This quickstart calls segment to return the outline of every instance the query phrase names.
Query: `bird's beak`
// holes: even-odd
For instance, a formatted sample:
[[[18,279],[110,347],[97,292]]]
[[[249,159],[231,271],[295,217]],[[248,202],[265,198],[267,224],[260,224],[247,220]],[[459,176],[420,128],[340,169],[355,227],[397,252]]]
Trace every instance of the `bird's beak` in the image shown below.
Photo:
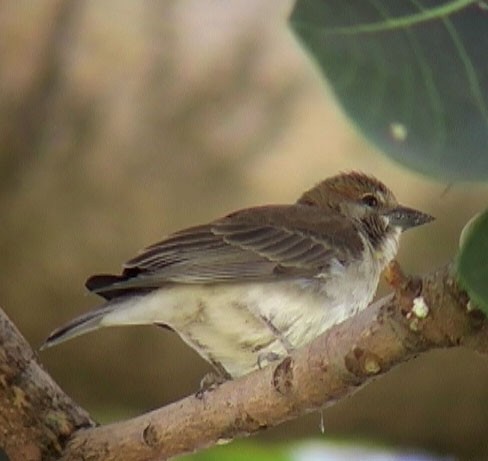
[[[422,225],[432,221],[436,218],[430,215],[414,209],[402,206],[398,206],[394,208],[385,212],[384,214],[389,220],[390,225],[399,227],[403,230]]]

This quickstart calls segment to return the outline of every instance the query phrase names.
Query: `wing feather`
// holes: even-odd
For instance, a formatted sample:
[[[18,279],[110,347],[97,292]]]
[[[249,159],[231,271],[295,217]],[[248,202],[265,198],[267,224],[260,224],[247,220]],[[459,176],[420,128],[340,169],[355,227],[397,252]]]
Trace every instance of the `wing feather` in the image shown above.
[[[338,215],[319,213],[313,207],[292,205],[256,208],[235,213],[209,224],[190,228],[176,233],[157,243],[148,247],[125,264],[122,276],[114,279],[106,276],[92,277],[90,285],[95,287],[95,292],[108,293],[112,296],[136,289],[152,289],[171,283],[209,283],[275,279],[279,277],[312,277],[322,271],[334,257],[341,261],[346,251],[362,251],[362,242],[353,239],[358,237],[354,226]]]

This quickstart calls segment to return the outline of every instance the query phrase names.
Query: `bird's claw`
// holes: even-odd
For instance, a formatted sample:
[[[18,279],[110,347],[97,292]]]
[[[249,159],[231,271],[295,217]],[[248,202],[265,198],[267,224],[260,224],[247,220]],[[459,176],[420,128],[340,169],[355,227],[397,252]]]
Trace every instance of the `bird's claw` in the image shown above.
[[[283,356],[277,353],[273,352],[266,352],[268,353],[263,353],[258,355],[257,361],[257,365],[259,369],[263,368],[263,362],[268,362],[264,364],[264,366],[265,366],[271,362],[273,362],[281,359]]]
[[[203,395],[207,392],[209,392],[217,388],[226,381],[229,379],[225,377],[218,373],[212,371],[204,375],[200,382],[200,389],[196,392],[195,397],[202,400]]]

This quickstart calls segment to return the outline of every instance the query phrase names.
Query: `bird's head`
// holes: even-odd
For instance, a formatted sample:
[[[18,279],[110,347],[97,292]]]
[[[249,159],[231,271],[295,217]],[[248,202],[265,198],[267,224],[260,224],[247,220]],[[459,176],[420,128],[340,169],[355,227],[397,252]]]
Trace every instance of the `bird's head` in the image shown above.
[[[333,209],[347,217],[366,223],[372,221],[378,223],[378,217],[384,229],[391,229],[397,231],[401,231],[427,223],[433,220],[432,216],[417,210],[400,205],[391,190],[376,178],[357,172],[352,172],[341,174],[328,178],[303,194],[297,203],[328,209]]]

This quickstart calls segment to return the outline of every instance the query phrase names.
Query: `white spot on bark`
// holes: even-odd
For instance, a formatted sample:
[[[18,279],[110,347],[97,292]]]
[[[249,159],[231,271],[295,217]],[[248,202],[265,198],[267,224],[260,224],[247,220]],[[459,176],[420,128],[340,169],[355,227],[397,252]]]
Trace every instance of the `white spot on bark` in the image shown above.
[[[381,371],[381,367],[377,360],[371,357],[367,357],[364,364],[364,368],[367,374],[376,374],[380,372]]]
[[[475,304],[472,300],[469,300],[466,306],[467,312],[472,312],[479,309],[477,307]]]
[[[218,445],[225,445],[229,443],[234,440],[231,438],[219,438],[216,443]]]
[[[413,301],[412,313],[419,319],[424,319],[428,316],[429,312],[429,308],[425,302],[424,298],[421,295],[420,297],[416,297]]]

